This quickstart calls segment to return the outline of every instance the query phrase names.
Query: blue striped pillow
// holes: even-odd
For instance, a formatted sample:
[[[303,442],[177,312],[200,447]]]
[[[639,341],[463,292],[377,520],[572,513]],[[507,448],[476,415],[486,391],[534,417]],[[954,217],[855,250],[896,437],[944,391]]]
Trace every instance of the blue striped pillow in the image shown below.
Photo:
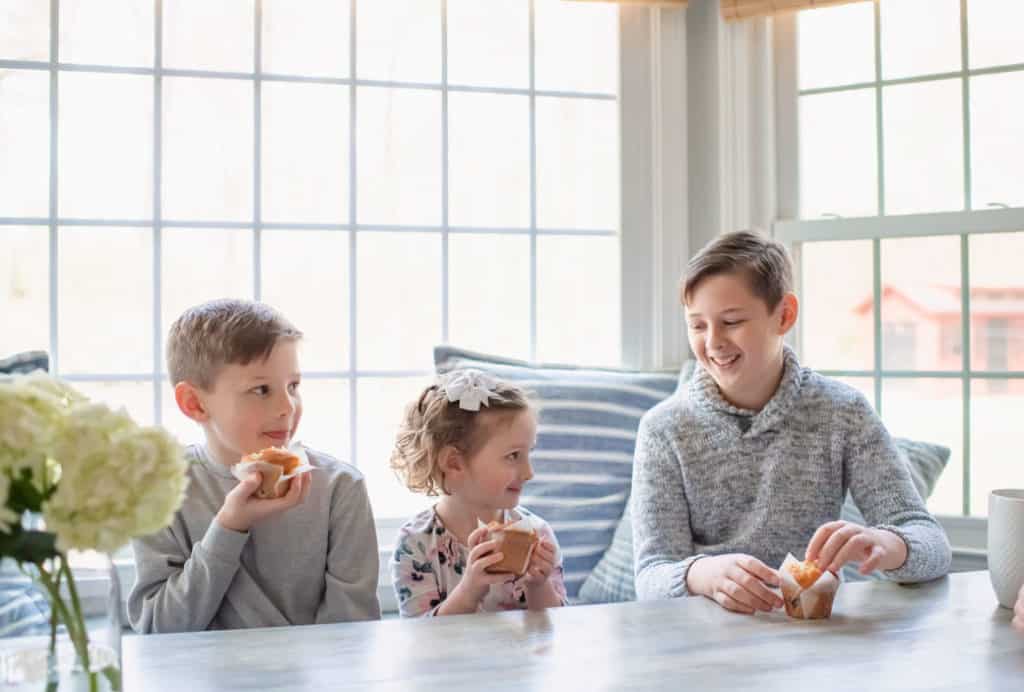
[[[13,561],[4,558],[1,571],[5,576],[0,576],[0,638],[18,637],[41,634],[48,629],[50,618],[50,609],[48,600],[41,590],[28,579],[22,576],[6,576]]]
[[[675,391],[678,372],[650,372],[527,363],[440,345],[433,350],[438,373],[466,367],[478,368],[526,389],[539,409],[538,443],[532,457],[536,477],[525,487],[522,504],[550,523],[562,548],[566,587],[570,599],[576,600],[579,588],[609,547],[629,496],[636,434],[640,419],[646,411]]]

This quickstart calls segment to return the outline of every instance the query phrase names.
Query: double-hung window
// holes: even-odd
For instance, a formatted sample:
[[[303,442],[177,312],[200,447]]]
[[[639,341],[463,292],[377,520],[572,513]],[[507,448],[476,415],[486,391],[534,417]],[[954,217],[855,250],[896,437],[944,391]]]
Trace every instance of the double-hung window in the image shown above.
[[[800,13],[796,31],[799,107],[799,219],[776,223],[776,235],[794,246],[799,259],[802,317],[798,341],[805,363],[859,388],[874,403],[892,434],[940,443],[952,449],[951,460],[928,504],[934,513],[984,517],[991,489],[1022,484],[1016,434],[1024,407],[1024,56],[1020,32],[1024,17],[1024,3],[989,0],[878,0]]]
[[[0,11],[0,353],[39,348],[50,351],[54,371],[90,395],[127,409],[139,422],[164,424],[186,442],[198,439],[198,429],[177,411],[165,370],[163,344],[168,326],[186,307],[216,297],[244,297],[273,303],[305,333],[302,439],[358,466],[366,476],[377,516],[404,517],[423,503],[400,487],[386,464],[403,407],[431,378],[431,347],[442,341],[512,357],[612,365],[620,363],[618,24],[616,7],[545,0],[6,0]]]

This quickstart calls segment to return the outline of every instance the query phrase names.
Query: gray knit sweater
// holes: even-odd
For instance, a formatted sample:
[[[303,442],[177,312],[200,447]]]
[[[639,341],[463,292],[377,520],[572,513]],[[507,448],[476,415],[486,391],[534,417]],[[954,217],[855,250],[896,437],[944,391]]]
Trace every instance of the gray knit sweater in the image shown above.
[[[246,533],[223,528],[215,519],[227,494],[239,483],[228,467],[215,462],[203,446],[188,448],[190,482],[183,505],[170,526],[133,542],[138,577],[128,599],[129,622],[138,633],[159,633],[312,624],[378,619],[378,544],[364,478],[357,469],[306,447],[312,469],[309,495],[297,506],[258,522]]]
[[[901,582],[923,581],[945,575],[951,563],[951,550],[943,529],[926,510],[886,429],[864,397],[851,387],[801,367],[794,353],[786,347],[782,381],[772,398],[760,412],[738,409],[725,401],[710,374],[698,367],[688,387],[648,412],[641,421],[634,460],[632,513],[637,595],[644,600],[688,595],[685,578],[689,566],[700,556],[738,552],[750,554],[777,569],[788,551],[800,558],[817,527],[838,517],[848,489],[871,526],[893,531],[907,542],[908,556],[905,565],[885,575]]]

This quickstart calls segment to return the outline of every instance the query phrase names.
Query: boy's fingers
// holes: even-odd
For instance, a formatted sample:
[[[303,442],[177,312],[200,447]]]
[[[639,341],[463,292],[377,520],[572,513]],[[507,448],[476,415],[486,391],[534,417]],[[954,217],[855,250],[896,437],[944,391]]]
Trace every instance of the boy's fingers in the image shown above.
[[[805,552],[805,559],[811,561],[817,560],[823,547],[832,534],[844,525],[841,521],[827,522],[818,528],[812,537]]]
[[[722,591],[716,591],[714,600],[727,610],[743,614],[753,614],[754,610],[750,607],[738,601]]]
[[[755,577],[761,581],[773,586],[778,586],[780,581],[777,571],[769,567],[761,561],[751,556],[746,556],[737,562],[741,569]]]
[[[844,546],[855,536],[861,532],[862,528],[851,524],[846,524],[834,531],[829,537],[822,548],[817,558],[817,564],[823,568],[829,567],[835,564],[836,559]]]
[[[777,596],[769,591],[760,580],[748,574],[738,580],[728,579],[722,586],[721,590],[734,599],[756,610],[771,611],[775,606]]]
[[[301,491],[300,489],[301,496],[299,500],[300,505],[307,498],[311,489],[312,479],[309,471],[303,473],[298,477],[301,481]]]
[[[769,589],[761,579],[756,576],[747,574],[745,578],[741,578],[738,582],[740,586],[766,607],[762,609],[770,610],[783,606],[781,597],[777,594]],[[748,601],[748,604],[755,607],[759,607],[759,603],[752,601]]]
[[[831,563],[827,568],[831,571],[836,572],[844,565],[849,562],[865,562],[872,555],[874,548],[881,548],[872,539],[868,534],[862,532],[852,536],[843,546],[836,555]]]
[[[885,552],[880,546],[876,545],[872,547],[869,557],[861,563],[859,570],[860,574],[867,575],[875,571]]]
[[[239,494],[242,497],[248,497],[255,493],[262,482],[262,474],[257,471],[254,471],[246,475],[231,492]]]

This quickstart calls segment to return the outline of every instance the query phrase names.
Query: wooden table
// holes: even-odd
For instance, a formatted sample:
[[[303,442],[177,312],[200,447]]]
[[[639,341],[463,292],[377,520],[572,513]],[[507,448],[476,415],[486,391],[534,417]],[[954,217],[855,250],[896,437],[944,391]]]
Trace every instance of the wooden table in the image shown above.
[[[124,640],[126,691],[319,690],[519,690],[693,690],[734,689],[836,692],[888,690],[1024,690],[1024,635],[1010,627],[1011,612],[998,606],[986,572],[970,572],[922,585],[906,586],[876,582],[841,586],[830,621],[790,621],[782,612],[751,617],[729,614],[702,597],[669,601],[569,607],[544,611],[445,617],[436,619],[131,637]]]

